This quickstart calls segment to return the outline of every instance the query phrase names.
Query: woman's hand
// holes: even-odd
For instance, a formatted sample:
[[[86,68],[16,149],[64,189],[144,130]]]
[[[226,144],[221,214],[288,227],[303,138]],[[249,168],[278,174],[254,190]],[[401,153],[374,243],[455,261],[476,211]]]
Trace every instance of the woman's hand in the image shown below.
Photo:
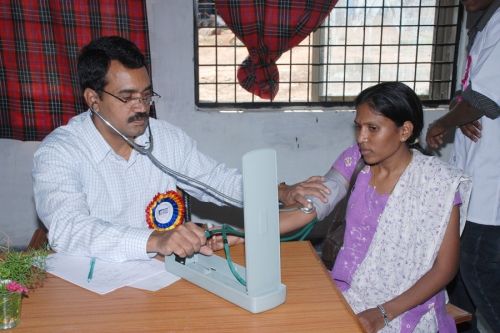
[[[384,321],[383,316],[380,311],[376,308],[371,308],[362,312],[357,315],[360,322],[362,326],[366,333],[375,333],[382,329],[385,325]]]

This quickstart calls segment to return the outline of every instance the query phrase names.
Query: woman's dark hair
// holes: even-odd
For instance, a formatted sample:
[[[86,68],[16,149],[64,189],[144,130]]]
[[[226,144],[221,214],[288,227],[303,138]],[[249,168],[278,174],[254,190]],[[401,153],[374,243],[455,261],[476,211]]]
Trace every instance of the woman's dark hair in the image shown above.
[[[413,131],[411,136],[406,141],[409,147],[417,149],[425,153],[425,152],[418,142],[423,126],[423,109],[421,101],[413,90],[403,83],[397,82],[384,82],[368,88],[362,91],[355,99],[355,106],[356,108],[362,104],[368,104],[372,110],[381,114],[390,119],[399,127],[403,125],[405,121],[410,121],[413,125]]]
[[[112,60],[117,60],[127,68],[136,69],[146,66],[145,57],[134,43],[124,38],[117,36],[110,36],[106,37],[101,37],[92,41],[82,49],[78,58],[77,70],[79,82],[82,91],[89,87],[99,93],[101,92],[106,84],[105,77]]]

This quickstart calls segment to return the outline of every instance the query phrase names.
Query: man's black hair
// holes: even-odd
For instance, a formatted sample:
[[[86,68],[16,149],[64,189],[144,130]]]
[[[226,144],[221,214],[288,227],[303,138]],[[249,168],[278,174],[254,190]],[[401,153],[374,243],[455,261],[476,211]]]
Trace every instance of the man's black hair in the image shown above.
[[[145,57],[136,45],[132,42],[124,38],[117,36],[110,36],[106,37],[101,37],[92,41],[87,45],[83,47],[79,55],[77,69],[78,77],[81,89],[91,88],[97,92],[101,92],[106,84],[105,76],[110,66],[112,60],[117,60],[123,65],[128,68],[134,69],[146,67]]]

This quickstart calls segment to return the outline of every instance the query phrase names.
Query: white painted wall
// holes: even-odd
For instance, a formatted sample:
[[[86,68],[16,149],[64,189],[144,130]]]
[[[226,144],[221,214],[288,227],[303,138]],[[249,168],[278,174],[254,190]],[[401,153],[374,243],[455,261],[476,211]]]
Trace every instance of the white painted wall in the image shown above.
[[[265,147],[275,148],[278,156],[278,180],[291,183],[304,179],[312,175],[324,173],[339,153],[353,142],[352,124],[354,116],[352,111],[342,112],[329,110],[319,113],[288,113],[277,111],[263,111],[232,114],[197,110],[194,101],[193,2],[186,0],[148,0],[147,5],[150,31],[153,79],[155,89],[162,97],[157,106],[158,118],[166,120],[182,128],[198,142],[199,149],[212,157],[233,167],[240,167],[242,155],[249,150]],[[33,146],[0,138],[0,231],[8,232],[15,245],[25,245],[37,223],[34,213],[31,187],[26,177],[26,167],[32,165]],[[196,216],[209,218],[222,222],[235,222],[239,215],[232,210],[224,210],[224,214],[208,205],[194,205]],[[425,111],[425,119],[427,124],[443,114],[444,110]],[[15,162],[25,168],[15,173],[4,171]],[[12,202],[17,202],[29,214],[21,215],[18,206],[12,206]],[[449,146],[443,152],[443,157],[447,158]],[[13,156],[12,151],[18,152]]]

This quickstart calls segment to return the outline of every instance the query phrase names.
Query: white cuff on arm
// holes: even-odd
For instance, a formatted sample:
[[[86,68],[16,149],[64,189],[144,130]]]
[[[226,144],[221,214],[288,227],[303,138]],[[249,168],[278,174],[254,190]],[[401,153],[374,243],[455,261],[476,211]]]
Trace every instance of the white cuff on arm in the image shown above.
[[[319,198],[311,196],[306,197],[311,200],[315,208],[317,215],[317,219],[321,221],[332,212],[337,203],[346,195],[348,186],[349,185],[345,178],[336,170],[332,167],[324,176],[325,180],[324,185],[328,187],[331,193],[327,197],[327,203],[322,202]]]

